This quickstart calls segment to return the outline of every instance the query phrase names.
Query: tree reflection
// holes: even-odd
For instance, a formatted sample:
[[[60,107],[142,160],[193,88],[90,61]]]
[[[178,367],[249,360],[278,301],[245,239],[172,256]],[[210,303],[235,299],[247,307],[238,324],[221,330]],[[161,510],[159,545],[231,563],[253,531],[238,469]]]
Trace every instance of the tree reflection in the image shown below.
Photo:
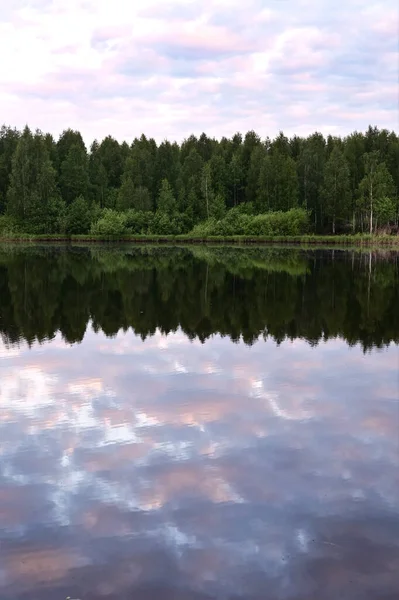
[[[321,341],[340,336],[351,345],[360,343],[365,350],[399,341],[399,262],[397,253],[355,253],[344,251],[319,251],[307,252],[294,249],[196,247],[188,248],[136,247],[41,247],[3,246],[0,251],[0,330],[4,342],[10,346],[23,339],[30,343],[52,339],[59,330],[68,344],[82,341],[89,322],[110,337],[131,327],[143,339],[154,334],[157,329],[166,334],[181,328],[188,338],[204,341],[214,334],[228,336],[234,341],[242,340],[249,346],[261,337],[270,337],[280,344],[285,339],[303,338],[313,346]]]

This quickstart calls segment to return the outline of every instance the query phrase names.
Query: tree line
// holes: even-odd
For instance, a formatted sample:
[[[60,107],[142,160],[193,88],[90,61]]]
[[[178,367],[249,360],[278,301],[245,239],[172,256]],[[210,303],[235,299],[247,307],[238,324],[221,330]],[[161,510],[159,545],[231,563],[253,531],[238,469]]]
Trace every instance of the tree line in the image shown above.
[[[286,339],[305,339],[310,345],[339,336],[351,345],[360,343],[364,350],[399,342],[399,253],[387,253],[383,261],[374,253],[329,251],[305,253],[301,250],[217,248],[201,247],[181,248],[141,248],[108,250],[93,246],[89,248],[33,247],[24,248],[8,245],[0,251],[0,336],[7,345],[18,344],[21,339],[30,343],[52,339],[59,331],[68,344],[82,341],[89,324],[109,337],[131,328],[144,339],[159,330],[166,334],[181,329],[189,339],[199,339],[203,342],[214,334],[228,336],[234,341],[242,340],[247,344],[252,344],[261,337],[280,343]]]
[[[324,136],[317,132],[305,138],[296,136],[288,138],[282,132],[274,139],[262,139],[253,131],[218,140],[203,133],[198,137],[192,135],[180,144],[166,140],[159,144],[143,135],[129,144],[108,136],[100,142],[94,141],[88,150],[80,132],[69,129],[64,131],[56,141],[51,134],[26,128],[22,132],[4,125],[0,131],[0,233],[18,231],[36,234],[93,234],[100,235],[130,233],[178,234],[192,232],[222,235],[239,233],[266,234],[295,234],[310,230],[316,233],[396,231],[399,217],[399,137],[395,132],[370,126],[365,133],[355,132],[345,137]]]

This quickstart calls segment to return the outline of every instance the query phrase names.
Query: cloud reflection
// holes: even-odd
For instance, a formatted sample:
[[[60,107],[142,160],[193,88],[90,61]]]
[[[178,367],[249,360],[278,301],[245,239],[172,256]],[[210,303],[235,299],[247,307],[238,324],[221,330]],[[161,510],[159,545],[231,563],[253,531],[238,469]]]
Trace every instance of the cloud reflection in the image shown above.
[[[33,591],[45,599],[55,592],[91,598],[99,594],[115,598],[132,591],[150,597],[157,580],[165,596],[177,597],[173,582],[179,580],[182,597],[217,597],[222,593],[257,598],[266,585],[276,597],[314,598],[324,585],[327,600],[342,592],[348,577],[355,577],[355,597],[367,597],[375,588],[389,596],[395,582],[394,567],[399,565],[399,546],[394,524],[398,522],[398,405],[396,369],[397,347],[364,355],[360,347],[349,348],[342,340],[332,340],[314,349],[302,340],[277,346],[270,341],[249,347],[215,336],[204,344],[188,341],[180,331],[166,337],[158,333],[144,342],[130,331],[111,340],[89,330],[82,344],[65,352],[57,336],[54,342],[9,354],[0,348],[2,376],[0,390],[0,539],[6,555],[0,570],[0,597],[21,597]],[[363,545],[375,561],[358,551]]]

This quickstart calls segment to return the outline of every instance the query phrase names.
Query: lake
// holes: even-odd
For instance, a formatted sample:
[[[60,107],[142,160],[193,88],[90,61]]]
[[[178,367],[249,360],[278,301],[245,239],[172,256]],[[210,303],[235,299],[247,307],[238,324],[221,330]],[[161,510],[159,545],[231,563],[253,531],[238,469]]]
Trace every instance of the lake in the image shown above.
[[[0,600],[130,599],[161,600],[398,600],[399,581],[399,253],[269,248],[85,246],[3,246],[0,254]]]

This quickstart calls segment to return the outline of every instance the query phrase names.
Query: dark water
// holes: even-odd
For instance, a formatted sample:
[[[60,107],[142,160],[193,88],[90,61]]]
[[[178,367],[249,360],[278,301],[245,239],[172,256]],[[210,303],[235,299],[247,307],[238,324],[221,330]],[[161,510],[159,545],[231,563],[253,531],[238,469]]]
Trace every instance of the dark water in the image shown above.
[[[294,250],[183,249],[25,248],[0,248],[0,579],[0,600],[127,599],[191,599],[398,600],[399,587],[399,256],[330,251],[305,253]]]

